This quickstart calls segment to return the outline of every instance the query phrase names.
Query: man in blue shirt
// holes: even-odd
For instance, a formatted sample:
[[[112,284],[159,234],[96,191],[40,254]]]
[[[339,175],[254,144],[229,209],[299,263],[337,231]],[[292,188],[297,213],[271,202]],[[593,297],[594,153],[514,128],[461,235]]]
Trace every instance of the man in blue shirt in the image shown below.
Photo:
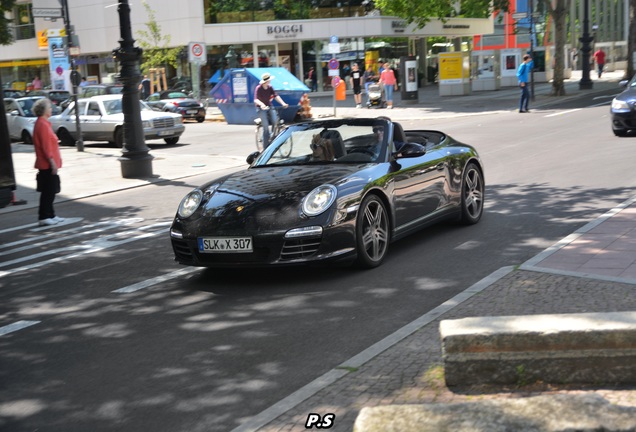
[[[516,76],[517,74],[520,90],[521,88],[521,93],[519,109],[519,113],[525,113],[529,112],[528,105],[530,96],[529,91],[529,75],[533,66],[532,59],[530,55],[527,54],[523,56],[523,63],[519,66]]]

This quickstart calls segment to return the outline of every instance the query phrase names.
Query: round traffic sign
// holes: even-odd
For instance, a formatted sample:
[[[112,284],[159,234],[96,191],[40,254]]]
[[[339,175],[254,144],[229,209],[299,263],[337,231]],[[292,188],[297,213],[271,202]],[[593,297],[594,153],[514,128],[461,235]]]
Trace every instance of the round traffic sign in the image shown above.
[[[202,56],[203,52],[203,48],[201,44],[196,43],[192,45],[191,50],[194,57],[199,58]]]
[[[339,62],[336,58],[332,58],[328,63],[329,69],[336,70],[334,69],[339,69]]]

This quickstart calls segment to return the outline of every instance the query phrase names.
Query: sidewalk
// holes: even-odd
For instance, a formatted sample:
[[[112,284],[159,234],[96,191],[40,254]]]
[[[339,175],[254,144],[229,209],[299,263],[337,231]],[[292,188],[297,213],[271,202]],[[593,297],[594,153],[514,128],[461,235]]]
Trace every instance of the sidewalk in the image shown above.
[[[588,224],[516,269],[503,268],[317,379],[240,426],[234,431],[304,431],[308,413],[336,414],[333,431],[351,431],[357,414],[362,407],[395,404],[444,403],[502,398],[518,398],[541,394],[598,394],[615,404],[636,406],[636,388],[560,388],[539,385],[520,389],[463,389],[453,392],[444,385],[440,342],[438,329],[440,320],[476,316],[625,311],[636,309],[636,197],[632,197],[614,209]],[[176,154],[164,157],[161,150],[152,150],[154,178],[141,180],[123,179],[117,159],[122,150],[105,147],[87,147],[83,153],[74,148],[62,147],[65,175],[77,181],[62,185],[64,193],[55,202],[70,200],[245,165],[244,157],[207,156],[202,164],[200,155]],[[394,110],[355,109],[351,95],[335,109],[338,117],[352,116],[359,117],[386,115],[397,121],[403,121],[474,115],[487,115],[517,110],[519,92],[516,87],[464,96],[440,97],[435,86],[420,90],[419,104],[402,106],[398,100]],[[34,190],[35,182],[33,146],[13,144],[13,159],[18,183],[17,198],[27,200],[28,204],[0,209],[1,214],[38,206],[38,194]],[[537,84],[531,110],[544,108],[568,98],[614,89],[619,93],[618,82],[624,72],[607,72],[601,80],[593,78],[594,90],[578,90],[579,73],[566,82],[567,97],[556,98],[549,96],[550,84]],[[328,95],[311,95],[314,118],[333,116],[332,98]],[[210,107],[209,120],[218,120],[218,108]],[[218,128],[226,127],[225,122],[219,121]]]

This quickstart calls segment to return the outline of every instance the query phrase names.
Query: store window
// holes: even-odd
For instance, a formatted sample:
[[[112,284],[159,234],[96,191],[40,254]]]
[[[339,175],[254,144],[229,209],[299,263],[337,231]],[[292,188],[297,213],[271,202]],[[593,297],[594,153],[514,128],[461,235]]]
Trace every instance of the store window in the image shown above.
[[[252,0],[203,0],[205,13],[205,24],[270,21],[346,17],[364,16],[374,12],[373,2],[366,0],[262,0],[258,1]]]
[[[14,9],[14,18],[13,25],[15,33],[14,34],[15,40],[22,40],[35,38],[35,27],[32,15],[32,4],[18,4]]]

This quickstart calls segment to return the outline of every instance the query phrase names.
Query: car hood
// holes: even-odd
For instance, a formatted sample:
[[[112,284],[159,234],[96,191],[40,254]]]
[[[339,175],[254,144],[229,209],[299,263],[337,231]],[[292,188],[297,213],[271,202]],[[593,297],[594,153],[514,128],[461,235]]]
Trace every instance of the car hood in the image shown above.
[[[618,100],[628,102],[636,100],[636,88],[630,88],[617,95],[616,98]]]
[[[303,199],[312,189],[327,183],[334,185],[339,189],[348,188],[354,183],[353,179],[360,179],[360,184],[366,184],[367,179],[363,180],[364,165],[318,165],[316,166],[270,167],[253,168],[210,182],[201,188],[204,192],[213,191],[212,196],[205,202],[200,211],[200,216],[219,230],[232,230],[251,229],[264,230],[286,229],[292,226],[302,225],[301,205]]]

